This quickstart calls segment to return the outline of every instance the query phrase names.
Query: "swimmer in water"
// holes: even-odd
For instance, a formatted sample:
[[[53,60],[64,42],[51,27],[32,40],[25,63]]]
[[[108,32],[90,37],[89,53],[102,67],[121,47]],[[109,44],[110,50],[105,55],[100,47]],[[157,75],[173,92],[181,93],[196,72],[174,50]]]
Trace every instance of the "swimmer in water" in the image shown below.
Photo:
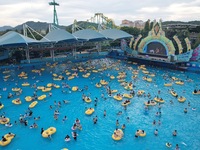
[[[70,136],[68,135],[66,135],[65,140],[65,141],[69,142],[67,141],[70,141]]]
[[[123,114],[122,113],[122,111],[120,111],[116,114],[119,115]]]
[[[191,109],[193,110],[193,111],[197,109],[195,107]]]
[[[179,146],[180,145],[176,144],[175,150],[180,150]]]
[[[158,130],[157,128],[154,132],[154,135],[157,136],[158,134]]]
[[[104,117],[106,117],[106,110],[104,110]]]
[[[173,136],[177,136],[177,130],[174,130],[172,134]]]
[[[63,100],[64,105],[65,104],[69,103],[69,101],[67,100]]]
[[[172,144],[168,142],[169,143],[166,143],[167,148],[168,147],[171,147],[172,145]]]

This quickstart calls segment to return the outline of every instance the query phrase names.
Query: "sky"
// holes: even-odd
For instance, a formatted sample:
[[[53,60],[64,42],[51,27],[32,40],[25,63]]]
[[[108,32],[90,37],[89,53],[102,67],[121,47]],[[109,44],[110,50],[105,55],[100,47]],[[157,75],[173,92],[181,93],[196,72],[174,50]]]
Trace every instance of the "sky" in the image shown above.
[[[85,21],[93,17],[95,13],[103,13],[107,17],[113,19],[116,25],[120,25],[122,20],[127,19],[133,21],[137,20],[141,20],[145,21],[149,19],[154,21],[154,19],[159,20],[160,18],[164,21],[187,21],[200,20],[200,0],[57,0],[55,1],[61,5],[57,7],[58,20],[60,25],[69,25],[73,23],[75,18],[78,21]],[[50,23],[53,22],[53,7],[48,5],[49,2],[54,0],[0,0],[0,26],[9,25],[13,27],[28,21],[35,21],[46,22]]]

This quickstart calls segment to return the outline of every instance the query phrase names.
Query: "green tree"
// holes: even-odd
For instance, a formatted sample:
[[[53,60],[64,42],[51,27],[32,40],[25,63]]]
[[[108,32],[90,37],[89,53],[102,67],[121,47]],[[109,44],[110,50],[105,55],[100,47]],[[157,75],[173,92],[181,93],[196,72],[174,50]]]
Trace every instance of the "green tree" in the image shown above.
[[[194,45],[193,48],[195,49],[200,43],[200,33],[199,33],[196,40]]]
[[[72,28],[70,27],[66,27],[66,31],[69,31],[67,32],[72,33]]]
[[[149,29],[150,31],[153,27],[153,22],[151,22],[150,25]]]
[[[143,29],[141,33],[143,36],[144,37],[146,37],[147,36],[149,31],[150,31],[150,20],[147,20],[145,23],[144,29]]]
[[[120,30],[124,31],[134,36],[138,36],[140,33],[141,32],[140,29],[139,29],[135,27],[134,28],[132,27],[121,27]]]

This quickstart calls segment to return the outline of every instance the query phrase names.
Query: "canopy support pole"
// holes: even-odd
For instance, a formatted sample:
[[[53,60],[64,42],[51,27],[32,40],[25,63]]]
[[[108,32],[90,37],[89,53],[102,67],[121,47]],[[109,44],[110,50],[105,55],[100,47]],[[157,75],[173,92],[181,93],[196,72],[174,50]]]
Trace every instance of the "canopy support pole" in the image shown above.
[[[102,49],[101,44],[99,41],[96,46],[98,52],[101,52],[101,47]]]
[[[26,53],[26,58],[28,63],[30,63],[30,57],[28,44],[25,51]]]
[[[77,57],[76,50],[76,46],[74,46],[73,49],[73,55],[75,59],[77,58],[76,55]]]
[[[52,42],[51,46],[50,55],[53,61],[55,61],[55,57],[54,50],[55,46]]]
[[[55,57],[54,50],[53,48],[51,51],[50,49],[50,55],[53,61],[55,61]]]

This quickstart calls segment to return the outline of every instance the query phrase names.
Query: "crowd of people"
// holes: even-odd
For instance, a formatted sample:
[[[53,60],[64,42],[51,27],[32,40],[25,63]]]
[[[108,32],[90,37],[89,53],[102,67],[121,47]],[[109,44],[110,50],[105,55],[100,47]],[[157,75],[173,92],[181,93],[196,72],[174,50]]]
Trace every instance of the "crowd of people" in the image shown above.
[[[137,78],[134,78],[134,80],[123,84],[119,83],[122,85],[127,85],[131,87],[135,87],[135,89],[129,89],[128,93],[132,96],[135,96],[134,100],[132,99],[127,99],[121,109],[116,112],[116,118],[115,128],[117,128],[115,133],[117,133],[119,127],[123,130],[125,130],[128,123],[133,120],[132,116],[128,116],[127,109],[133,109],[126,105],[126,104],[139,99],[143,98],[147,99],[147,104],[154,103],[156,102],[152,98],[153,93],[147,92],[142,94],[138,96],[134,93],[137,93],[137,89],[139,89],[135,84],[141,81]],[[110,100],[114,96],[113,92],[109,83],[113,83],[111,79],[105,80],[103,78],[111,77],[109,73],[105,75],[103,72],[99,72],[98,79],[102,79],[103,82],[108,82],[108,85],[103,85],[100,91],[100,95],[93,98],[91,105],[98,110],[98,105],[104,101]],[[41,129],[41,135],[44,131],[44,128],[37,122],[42,118],[39,116],[34,116],[33,109],[28,108],[24,114],[20,114],[18,120],[14,121],[14,124],[10,123],[6,123],[5,126],[10,127],[19,123],[24,126],[28,126],[32,129],[40,127]],[[50,105],[48,107],[52,113],[52,118],[56,121],[62,120],[63,125],[68,119],[67,115],[63,113],[63,109],[62,108],[66,105],[71,103],[70,100],[63,99],[65,100],[56,100]],[[77,118],[76,118],[71,128],[71,137],[69,133],[64,137],[64,141],[68,142],[73,138],[76,142],[78,137],[84,129],[82,126],[81,121]],[[162,108],[163,104],[160,103],[155,106],[157,110],[155,116],[152,121],[152,125],[156,127],[153,133],[155,136],[159,136],[159,129],[162,124],[163,117]],[[35,82],[30,86],[33,90],[32,97],[31,95],[32,101],[37,100],[39,91],[37,87],[42,81],[37,79],[38,76],[43,76],[42,72],[39,72],[37,77],[37,75],[32,78]],[[80,99],[84,102],[87,98],[89,101],[92,96],[92,90],[89,85],[83,85],[83,88],[78,88],[77,92],[81,92],[82,96]],[[61,83],[61,94],[67,95],[68,94],[73,94],[71,90],[72,86],[66,78],[62,78],[64,79],[60,81]],[[108,68],[109,66],[114,67],[117,63],[108,59],[105,61],[98,60],[96,63],[88,62],[88,64],[91,65],[91,68],[97,64],[101,64],[104,68]],[[95,117],[90,118],[95,126],[98,124],[99,120],[102,120],[102,118],[106,118],[110,115],[106,109],[100,114],[95,114]],[[19,91],[12,93],[9,92],[6,99],[17,98],[23,94],[23,90],[21,88]],[[157,92],[157,98],[162,94],[162,90],[158,90],[155,80],[151,83],[145,83],[147,88],[152,84]],[[56,99],[56,95],[52,91],[48,92],[48,99]],[[147,113],[152,112],[151,106],[144,106],[143,110]],[[93,76],[88,78],[92,86],[94,86],[94,82],[97,78]],[[135,134],[136,139],[140,133],[144,135],[145,130],[137,130]],[[7,121],[7,117],[3,113],[0,118],[0,121],[5,122]],[[176,129],[172,129],[172,136],[177,137],[178,133]],[[126,65],[120,67],[120,72],[126,72]],[[166,74],[162,76],[164,80],[168,80],[171,78]],[[119,121],[125,116],[127,122]],[[123,96],[123,94],[120,90],[117,96]],[[168,100],[169,104],[174,104],[173,100]],[[188,108],[184,108],[184,113],[188,112]],[[16,87],[19,87],[17,80],[15,83]],[[76,73],[76,78],[80,78],[77,72]],[[194,90],[194,93],[200,92],[198,90]],[[35,121],[31,124],[29,124],[29,121]],[[179,148],[179,145],[176,145],[176,149]],[[0,106],[3,106],[2,102],[0,102]],[[188,102],[188,107],[190,107],[190,102]],[[167,145],[172,145],[168,141]],[[76,103],[82,102],[77,100]],[[128,68],[132,71],[134,69]],[[51,140],[52,138],[50,135],[49,137]],[[65,73],[63,70],[62,75]],[[62,119],[59,119],[61,115]],[[121,125],[120,127],[120,122],[122,122]],[[51,74],[54,72],[52,70]]]

